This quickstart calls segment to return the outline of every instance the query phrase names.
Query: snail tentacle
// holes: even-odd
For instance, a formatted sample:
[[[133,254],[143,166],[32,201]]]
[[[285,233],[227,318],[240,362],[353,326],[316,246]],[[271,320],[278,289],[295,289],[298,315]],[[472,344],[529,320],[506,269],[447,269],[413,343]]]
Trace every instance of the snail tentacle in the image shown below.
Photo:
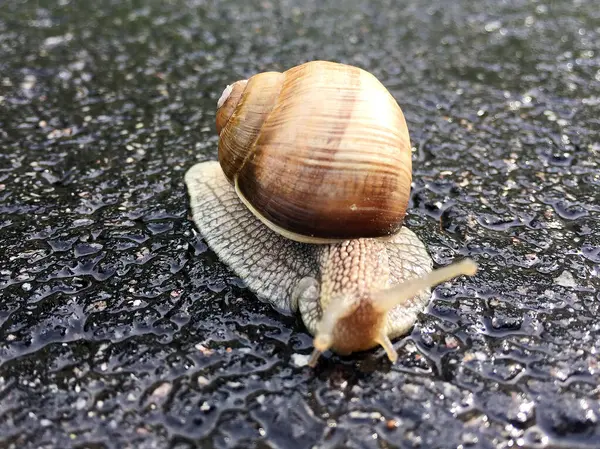
[[[317,325],[313,344],[315,348],[309,361],[309,366],[314,366],[320,355],[332,347],[334,343],[334,331],[337,324],[340,319],[348,315],[354,311],[358,305],[355,301],[348,301],[346,297],[340,295],[333,298],[326,309],[322,313],[321,318]]]
[[[477,264],[469,258],[464,260],[430,272],[421,277],[407,280],[391,288],[383,290],[377,293],[374,300],[373,305],[383,313],[397,306],[407,302],[421,291],[461,275],[473,276],[477,270]]]
[[[382,331],[379,337],[378,342],[384,349],[389,359],[393,364],[398,360],[398,355],[391,341],[385,331]]]

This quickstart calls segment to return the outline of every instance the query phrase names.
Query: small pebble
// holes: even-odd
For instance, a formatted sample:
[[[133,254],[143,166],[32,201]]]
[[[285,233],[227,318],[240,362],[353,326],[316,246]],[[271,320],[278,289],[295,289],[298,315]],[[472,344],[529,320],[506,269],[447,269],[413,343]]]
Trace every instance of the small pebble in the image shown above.
[[[310,355],[306,355],[300,354],[294,353],[296,354],[292,354],[291,358],[293,363],[298,367],[303,367],[308,365],[308,362],[310,358]]]
[[[554,282],[559,285],[566,287],[576,287],[577,285],[573,276],[569,271],[566,270],[561,273],[561,275],[555,278],[554,277]]]

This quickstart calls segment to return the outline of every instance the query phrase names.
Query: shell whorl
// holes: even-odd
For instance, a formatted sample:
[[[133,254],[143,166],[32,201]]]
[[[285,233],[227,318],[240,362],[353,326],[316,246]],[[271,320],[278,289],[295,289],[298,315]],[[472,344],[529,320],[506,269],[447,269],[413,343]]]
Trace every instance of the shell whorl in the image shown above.
[[[240,80],[231,85],[228,85],[224,90],[217,103],[216,125],[217,133],[220,135],[223,128],[225,127],[236,108],[246,87],[248,80]]]
[[[243,168],[254,149],[254,144],[260,133],[264,123],[276,102],[283,82],[284,74],[277,72],[266,72],[254,76],[247,80],[238,81],[232,85],[230,93],[217,111],[217,131],[220,137],[218,155],[220,163],[227,178],[233,183],[236,176]]]

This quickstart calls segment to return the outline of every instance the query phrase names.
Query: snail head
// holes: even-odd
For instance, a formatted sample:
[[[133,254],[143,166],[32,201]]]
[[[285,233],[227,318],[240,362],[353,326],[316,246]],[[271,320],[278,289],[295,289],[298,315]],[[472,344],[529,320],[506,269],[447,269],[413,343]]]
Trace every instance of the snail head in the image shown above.
[[[408,303],[415,295],[424,290],[461,275],[474,275],[478,269],[476,263],[470,259],[464,260],[430,272],[420,277],[407,280],[390,288],[377,291],[366,301],[350,295],[337,295],[333,297],[322,313],[321,318],[317,325],[313,344],[315,348],[309,361],[309,366],[314,366],[321,354],[329,349],[333,349],[342,354],[360,350],[364,350],[380,344],[385,350],[390,360],[395,363],[397,354],[387,334],[386,326],[388,312],[394,308]]]

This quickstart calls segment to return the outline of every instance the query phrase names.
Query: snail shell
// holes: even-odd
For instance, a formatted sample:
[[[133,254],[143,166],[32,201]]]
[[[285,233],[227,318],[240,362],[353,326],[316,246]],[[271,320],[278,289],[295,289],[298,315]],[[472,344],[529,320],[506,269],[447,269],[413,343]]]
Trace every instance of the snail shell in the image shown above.
[[[273,230],[291,239],[303,242],[322,243],[346,239],[392,235],[400,230],[408,205],[411,181],[411,148],[409,134],[403,113],[391,94],[373,75],[359,68],[331,62],[313,61],[282,72],[264,72],[227,87],[219,100],[216,123],[219,136],[219,162],[227,178],[235,187],[239,197],[253,213]]]

